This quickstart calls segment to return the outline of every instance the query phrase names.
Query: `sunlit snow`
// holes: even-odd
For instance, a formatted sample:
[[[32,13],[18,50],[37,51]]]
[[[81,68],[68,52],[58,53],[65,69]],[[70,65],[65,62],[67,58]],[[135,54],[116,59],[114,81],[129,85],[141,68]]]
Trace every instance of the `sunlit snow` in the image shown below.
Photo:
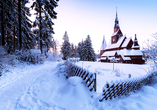
[[[102,91],[101,85],[104,85],[106,81],[124,79],[128,78],[128,74],[130,73],[132,77],[139,77],[148,73],[145,71],[148,71],[150,66],[148,64],[144,65],[122,64],[115,64],[115,69],[118,68],[121,72],[120,76],[116,76],[113,72],[113,63],[87,62],[79,62],[75,64],[82,66],[92,72],[97,71],[97,80],[98,84],[97,85],[98,91],[95,93],[90,92],[88,88],[85,85],[83,80],[79,77],[70,77],[68,80],[64,75],[64,62],[50,62],[48,61],[43,64],[37,65],[39,64],[33,65],[21,64],[18,66],[9,68],[9,71],[4,71],[2,76],[0,80],[0,110],[134,110],[142,109],[145,110],[155,110],[157,106],[157,101],[156,103],[157,95],[157,84],[150,86],[145,86],[140,90],[133,93],[129,96],[124,96],[119,99],[118,98],[111,100],[99,102],[99,98],[101,94],[101,89]]]

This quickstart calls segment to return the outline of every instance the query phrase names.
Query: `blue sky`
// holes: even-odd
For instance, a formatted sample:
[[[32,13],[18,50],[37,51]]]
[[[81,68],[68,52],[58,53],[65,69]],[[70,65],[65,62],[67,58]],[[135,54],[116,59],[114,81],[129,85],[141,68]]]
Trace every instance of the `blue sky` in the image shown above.
[[[58,3],[59,6],[54,10],[59,14],[57,16],[58,18],[52,21],[55,23],[54,28],[55,34],[53,35],[55,39],[57,39],[60,45],[61,45],[63,41],[62,39],[65,32],[66,31],[67,31],[69,38],[70,42],[75,44],[76,45],[81,41],[85,39],[89,34],[90,36],[92,41],[93,47],[97,54],[100,49],[103,38],[104,34],[106,39],[107,44],[110,40],[111,36],[113,33],[114,24],[116,13],[116,7],[118,7],[117,9],[120,27],[122,31],[123,35],[126,35],[126,37],[131,37],[134,39],[135,34],[137,34],[137,38],[142,49],[144,43],[142,43],[148,40],[146,39],[150,39],[152,34],[157,32],[157,0],[60,0]]]

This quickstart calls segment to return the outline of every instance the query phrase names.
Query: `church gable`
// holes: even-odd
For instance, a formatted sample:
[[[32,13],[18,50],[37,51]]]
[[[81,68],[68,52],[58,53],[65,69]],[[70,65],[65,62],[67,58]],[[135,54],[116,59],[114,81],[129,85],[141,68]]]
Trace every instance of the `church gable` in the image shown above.
[[[121,49],[127,48],[125,49],[131,49],[131,48],[133,44],[133,42],[131,38],[126,38],[121,47]]]
[[[113,49],[117,50],[120,49],[121,46],[126,38],[125,36],[121,36],[118,40],[117,43],[113,43],[113,45],[110,41],[106,48],[106,51],[113,50]]]
[[[123,36],[122,31],[120,29],[118,17],[116,12],[116,16],[114,28],[114,32],[111,37],[111,40],[106,47],[105,50],[101,50],[101,62],[112,62],[112,59],[115,58],[116,62],[126,63],[141,64],[145,63],[144,59],[143,58],[143,54],[138,43],[138,41],[136,37],[136,33],[135,36],[135,38],[133,42],[132,38],[128,38],[125,36]]]

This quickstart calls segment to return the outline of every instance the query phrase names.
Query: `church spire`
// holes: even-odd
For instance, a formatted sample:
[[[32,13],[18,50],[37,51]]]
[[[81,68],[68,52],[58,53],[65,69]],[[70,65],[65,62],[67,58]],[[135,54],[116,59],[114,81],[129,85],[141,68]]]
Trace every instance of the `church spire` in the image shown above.
[[[103,40],[102,43],[100,51],[101,50],[105,50],[105,49],[107,45],[105,38],[105,36],[103,36]]]
[[[140,49],[140,47],[138,43],[138,41],[135,33],[135,37],[132,48],[135,49]]]
[[[100,58],[101,56],[105,51],[106,46],[107,46],[105,38],[105,36],[103,36],[103,39],[100,51]]]
[[[117,6],[116,8],[116,15],[114,28],[114,32],[116,32],[120,27],[119,26],[119,22],[117,12]]]

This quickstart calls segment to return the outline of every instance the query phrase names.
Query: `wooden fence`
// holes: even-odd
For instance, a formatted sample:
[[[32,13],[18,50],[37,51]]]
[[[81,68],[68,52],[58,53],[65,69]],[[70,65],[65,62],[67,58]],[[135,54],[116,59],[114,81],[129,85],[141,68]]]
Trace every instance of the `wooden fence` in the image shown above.
[[[77,76],[81,77],[85,82],[85,83],[89,89],[91,91],[95,91],[96,93],[96,73],[92,73],[80,67],[75,65],[69,61],[67,59],[66,64],[67,62],[66,67],[67,65],[66,70],[67,68],[68,77]]]
[[[134,92],[139,89],[143,86],[151,83],[153,78],[155,77],[153,76],[157,76],[157,73],[151,72],[153,73],[146,74],[145,76],[137,78],[131,78],[127,80],[123,80],[117,81],[116,82],[112,81],[109,83],[107,82],[103,88],[103,91],[101,97],[99,99],[100,103],[101,102],[104,100],[112,100],[114,98],[118,97],[118,98],[124,95],[128,95],[132,92]],[[96,73],[94,73],[94,74],[82,68],[77,66],[70,62],[74,61],[72,60],[68,61],[67,62],[67,68],[69,77],[74,76],[78,76],[82,78],[84,80],[85,80],[86,85],[90,88],[90,91],[95,91],[96,93]],[[157,83],[157,81],[154,82]]]
[[[107,82],[103,89],[103,92],[101,98],[99,100],[100,102],[104,100],[104,99],[107,100],[112,100],[113,98],[120,97],[124,95],[128,95],[131,94],[129,93],[133,91],[134,92],[142,87],[142,86],[150,83],[150,79],[151,80],[153,75],[151,74],[147,74],[149,75],[146,75],[140,78],[126,80],[117,82],[110,81],[112,82],[110,84]]]

